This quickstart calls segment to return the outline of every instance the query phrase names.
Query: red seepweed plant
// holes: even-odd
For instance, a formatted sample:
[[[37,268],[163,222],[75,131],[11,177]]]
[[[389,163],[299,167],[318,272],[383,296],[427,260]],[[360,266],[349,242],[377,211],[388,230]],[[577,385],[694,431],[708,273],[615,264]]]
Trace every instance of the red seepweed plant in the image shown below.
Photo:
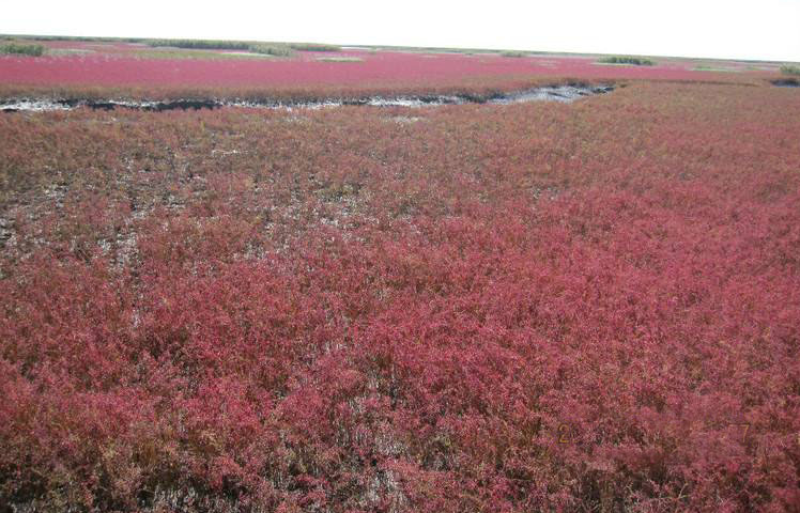
[[[800,360],[797,356],[800,325],[800,156],[797,94],[783,89],[704,84],[636,83],[610,94],[569,104],[469,105],[420,110],[360,107],[318,111],[74,112],[0,115],[0,218],[0,502],[6,510],[145,511],[796,511],[800,505]]]

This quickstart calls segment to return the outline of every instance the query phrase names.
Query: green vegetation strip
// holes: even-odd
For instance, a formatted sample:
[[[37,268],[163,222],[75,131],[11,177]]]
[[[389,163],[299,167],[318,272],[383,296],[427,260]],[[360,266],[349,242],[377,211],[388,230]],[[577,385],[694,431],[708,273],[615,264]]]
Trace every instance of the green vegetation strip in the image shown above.
[[[800,66],[792,65],[783,65],[780,69],[781,73],[791,75],[800,75]]]
[[[0,45],[0,54],[13,55],[42,56],[45,52],[45,48],[43,45],[35,44],[8,43],[6,44]]]
[[[279,57],[289,57],[296,51],[334,52],[342,49],[338,46],[313,43],[263,43],[243,41],[197,40],[180,39],[176,40],[164,39],[153,39],[143,41],[148,45],[154,47],[170,47],[188,49],[219,50],[237,50]]]
[[[651,66],[655,65],[655,62],[649,59],[641,57],[623,56],[609,56],[607,57],[603,57],[598,60],[599,63],[606,64],[622,64],[640,66]]]

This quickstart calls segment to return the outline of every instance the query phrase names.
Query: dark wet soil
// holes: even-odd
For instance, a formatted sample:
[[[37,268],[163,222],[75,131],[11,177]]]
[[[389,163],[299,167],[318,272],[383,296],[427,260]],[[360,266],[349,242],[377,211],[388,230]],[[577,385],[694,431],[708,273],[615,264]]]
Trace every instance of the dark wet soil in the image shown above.
[[[508,104],[535,101],[549,101],[570,102],[588,96],[607,93],[614,90],[614,85],[590,85],[577,83],[568,85],[537,87],[526,90],[507,93],[496,93],[487,95],[465,94],[444,95],[438,94],[420,95],[377,96],[361,98],[337,98],[310,100],[287,100],[280,101],[267,99],[252,101],[205,99],[183,99],[163,101],[126,101],[79,99],[26,99],[8,100],[0,104],[0,111],[10,112],[25,111],[70,110],[81,107],[99,110],[127,109],[159,112],[175,110],[189,110],[212,109],[227,107],[283,109],[314,109],[345,106],[385,106],[414,107],[471,104]]]
[[[774,86],[785,87],[800,87],[800,80],[792,78],[782,79],[772,80],[771,82]]]

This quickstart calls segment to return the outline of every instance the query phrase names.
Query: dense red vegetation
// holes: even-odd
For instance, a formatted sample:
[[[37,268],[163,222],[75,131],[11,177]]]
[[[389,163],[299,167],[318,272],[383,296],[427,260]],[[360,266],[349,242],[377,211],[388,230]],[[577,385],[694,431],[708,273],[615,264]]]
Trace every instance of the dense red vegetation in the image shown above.
[[[314,61],[319,55],[300,52],[295,59],[236,59],[214,60],[192,59],[145,59],[108,54],[30,58],[0,58],[0,83],[36,85],[78,85],[207,86],[221,87],[310,85],[315,84],[377,84],[404,81],[430,82],[487,76],[520,77],[567,77],[587,79],[628,78],[651,78],[681,80],[729,79],[731,74],[694,71],[690,63],[668,62],[649,67],[598,65],[593,58],[575,58],[549,56],[517,58],[492,55],[435,54],[357,51],[359,52],[327,53],[323,57],[358,57],[364,62],[326,62]]]
[[[0,508],[35,503],[37,510],[326,511],[797,511],[800,507],[800,208],[800,95],[789,89],[727,85],[636,83],[615,92],[571,104],[471,105],[418,110],[365,108],[292,112],[232,110],[181,113],[89,112],[0,115],[0,214],[3,218],[0,293]]]

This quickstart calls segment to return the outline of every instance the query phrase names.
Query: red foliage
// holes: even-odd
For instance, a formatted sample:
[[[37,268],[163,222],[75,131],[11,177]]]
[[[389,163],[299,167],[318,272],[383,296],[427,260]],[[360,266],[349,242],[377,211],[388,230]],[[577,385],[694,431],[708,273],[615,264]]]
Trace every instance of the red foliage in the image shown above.
[[[461,80],[466,77],[566,77],[586,79],[637,78],[686,80],[725,79],[727,74],[693,71],[690,63],[668,62],[654,66],[610,66],[596,64],[595,59],[582,57],[534,57],[518,58],[486,55],[438,54],[352,51],[328,54],[324,57],[357,57],[364,62],[321,62],[307,56],[289,60],[253,59],[145,59],[110,53],[75,56],[55,56],[38,58],[0,57],[0,83],[34,85],[95,85],[112,86],[133,85],[237,87],[333,84],[344,85],[377,85],[395,82],[436,82]]]
[[[800,173],[800,96],[780,88],[639,82],[611,93],[571,104],[470,105],[428,109],[345,108],[331,111],[77,112],[0,116],[0,171],[4,236],[0,266],[0,504],[67,510],[310,511],[798,511],[800,468]]]

